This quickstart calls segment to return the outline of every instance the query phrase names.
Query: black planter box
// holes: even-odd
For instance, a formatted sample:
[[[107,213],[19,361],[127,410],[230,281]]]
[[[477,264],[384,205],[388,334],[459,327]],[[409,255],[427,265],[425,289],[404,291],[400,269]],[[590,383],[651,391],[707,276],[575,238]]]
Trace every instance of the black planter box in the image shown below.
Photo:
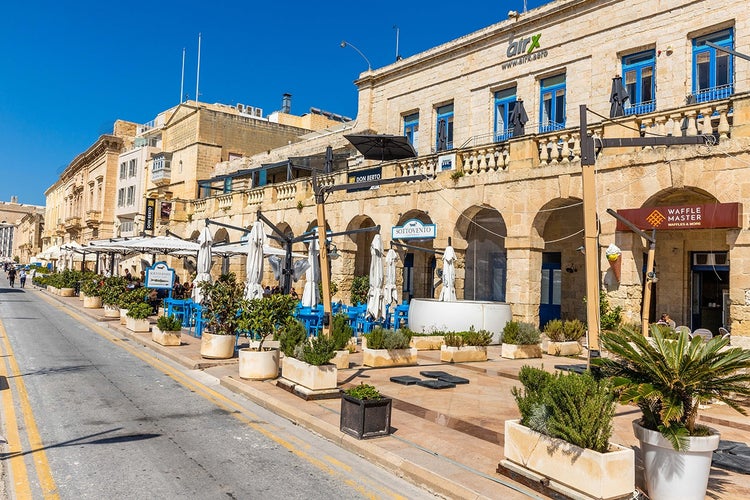
[[[340,430],[358,439],[362,439],[390,435],[390,427],[392,403],[392,398],[382,398],[378,400],[361,400],[342,393],[340,420]]]

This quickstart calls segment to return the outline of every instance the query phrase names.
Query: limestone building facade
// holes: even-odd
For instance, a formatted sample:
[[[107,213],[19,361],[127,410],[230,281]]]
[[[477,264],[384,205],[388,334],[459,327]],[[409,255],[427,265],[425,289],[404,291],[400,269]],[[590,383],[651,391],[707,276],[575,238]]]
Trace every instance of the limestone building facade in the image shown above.
[[[44,207],[27,204],[19,203],[14,195],[9,202],[0,202],[0,258],[13,260],[17,257],[20,263],[29,263],[29,257],[39,252],[39,244],[38,231],[43,222]]]
[[[580,105],[585,105],[586,134],[595,138],[705,137],[704,145],[597,147],[594,179],[600,267],[594,271],[612,306],[622,306],[624,321],[638,323],[646,284],[652,283],[651,317],[665,311],[680,324],[717,330],[722,325],[737,335],[750,335],[750,240],[742,207],[749,193],[750,133],[750,63],[721,49],[750,54],[750,13],[742,3],[677,0],[668,2],[630,1],[558,0],[392,64],[362,73],[356,82],[359,94],[357,119],[265,153],[218,163],[208,178],[217,184],[231,177],[234,188],[220,194],[210,193],[186,204],[186,216],[179,231],[195,234],[208,218],[246,229],[256,220],[258,209],[283,232],[299,236],[318,224],[310,176],[302,174],[301,164],[318,168],[322,185],[347,183],[360,178],[388,178],[424,174],[424,180],[382,186],[378,189],[332,192],[325,201],[326,223],[333,232],[379,226],[386,246],[398,249],[401,298],[436,297],[440,290],[440,256],[430,252],[451,244],[457,252],[456,292],[459,298],[510,302],[514,317],[542,325],[553,317],[585,319],[585,270],[583,254],[583,203]],[[353,277],[366,274],[373,232],[333,239],[344,258],[332,262],[333,279],[340,285],[337,299],[347,300]],[[345,136],[351,134],[405,135],[417,151],[417,158],[389,161],[365,160]],[[608,208],[656,237],[655,276],[646,277],[647,242],[607,213]],[[434,237],[411,240],[392,236],[406,225],[434,228]],[[604,254],[611,243],[620,249],[619,267],[610,265]],[[334,168],[322,169],[320,159],[331,146]],[[620,83],[630,98],[618,108],[612,98],[623,94]],[[229,229],[228,238],[233,240],[243,233]]]

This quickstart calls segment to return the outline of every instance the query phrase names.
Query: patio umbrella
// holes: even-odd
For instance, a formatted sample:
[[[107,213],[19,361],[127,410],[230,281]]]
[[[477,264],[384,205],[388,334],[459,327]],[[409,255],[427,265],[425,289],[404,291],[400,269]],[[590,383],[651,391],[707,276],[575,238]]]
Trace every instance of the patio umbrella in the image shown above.
[[[310,241],[308,252],[308,260],[309,266],[306,272],[306,280],[301,301],[302,306],[307,307],[316,307],[320,300],[317,284],[320,278],[320,272],[318,244],[317,238]]]
[[[203,299],[203,294],[199,285],[202,282],[212,283],[210,272],[212,257],[211,244],[212,246],[212,237],[208,227],[204,227],[198,239],[199,247],[197,259],[197,273],[193,285],[192,297],[195,303],[200,304]]]
[[[447,124],[445,119],[441,119],[438,124],[437,143],[437,151],[444,151],[448,149],[447,144]]]
[[[455,252],[452,246],[448,245],[446,248],[442,257],[443,263],[442,277],[443,285],[439,298],[440,301],[456,301],[455,284],[455,270],[454,266],[455,262]]]
[[[159,236],[155,237],[142,237],[116,242],[111,246],[134,250],[142,253],[159,254],[169,254],[181,251],[189,251],[198,252],[201,246],[199,238],[199,243],[184,240],[171,236]]]
[[[510,127],[512,130],[512,137],[519,137],[525,135],[525,125],[528,121],[528,117],[521,99],[517,99],[509,117]]]
[[[611,105],[610,112],[610,118],[625,116],[624,107],[625,103],[629,98],[628,93],[622,83],[622,77],[618,75],[612,79],[612,88],[610,98]]]
[[[384,299],[383,294],[383,283],[384,279],[383,270],[383,247],[380,235],[376,234],[371,244],[371,258],[369,278],[369,285],[367,305],[367,315],[375,319],[383,318]]]
[[[264,247],[266,239],[262,222],[256,221],[253,226],[248,239],[248,248],[246,262],[246,279],[245,298],[250,300],[263,297],[263,288],[261,284],[261,280],[263,275],[264,253]]]
[[[405,136],[381,135],[363,134],[365,135],[345,135],[344,137],[367,159],[386,161],[417,157],[416,152]]]
[[[398,303],[398,293],[396,285],[396,261],[399,259],[397,254],[392,248],[387,253],[385,261],[386,263],[385,282],[383,292],[384,297],[383,308],[387,305],[393,303]]]

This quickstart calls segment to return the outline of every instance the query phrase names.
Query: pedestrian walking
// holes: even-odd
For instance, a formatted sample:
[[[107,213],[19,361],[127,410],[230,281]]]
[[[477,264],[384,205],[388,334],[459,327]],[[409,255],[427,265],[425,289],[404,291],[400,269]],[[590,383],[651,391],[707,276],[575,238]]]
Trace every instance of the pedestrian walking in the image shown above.
[[[13,267],[11,267],[8,272],[8,278],[10,285],[11,288],[15,287],[14,286],[16,275],[16,269]]]
[[[24,288],[25,286],[26,281],[27,277],[26,271],[23,269],[21,269],[19,275],[20,284],[21,288]]]

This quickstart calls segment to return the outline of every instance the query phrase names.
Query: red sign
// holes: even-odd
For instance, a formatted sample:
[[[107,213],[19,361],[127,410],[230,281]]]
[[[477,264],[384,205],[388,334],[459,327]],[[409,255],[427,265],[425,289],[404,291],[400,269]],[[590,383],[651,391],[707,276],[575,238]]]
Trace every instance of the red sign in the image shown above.
[[[616,212],[642,230],[656,229],[661,230],[698,229],[740,228],[742,212],[740,203],[717,203],[713,204],[649,207],[634,209],[625,209]],[[618,220],[617,225],[617,231],[625,231],[630,229]]]

